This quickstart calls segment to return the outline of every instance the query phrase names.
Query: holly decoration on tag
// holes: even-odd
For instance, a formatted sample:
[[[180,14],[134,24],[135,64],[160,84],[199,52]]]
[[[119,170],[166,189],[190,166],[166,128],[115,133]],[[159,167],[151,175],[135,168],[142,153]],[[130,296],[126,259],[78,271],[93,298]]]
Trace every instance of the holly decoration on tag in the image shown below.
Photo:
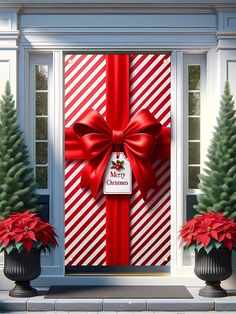
[[[123,167],[124,163],[124,161],[120,161],[118,158],[115,163],[115,161],[112,161],[112,165],[111,169],[114,169],[119,170],[124,169],[124,165]]]

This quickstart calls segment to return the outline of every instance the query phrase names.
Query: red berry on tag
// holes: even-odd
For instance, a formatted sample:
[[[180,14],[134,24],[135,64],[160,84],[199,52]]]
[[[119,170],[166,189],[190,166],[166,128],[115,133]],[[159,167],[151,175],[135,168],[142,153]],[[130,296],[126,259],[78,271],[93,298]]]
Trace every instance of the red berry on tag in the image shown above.
[[[115,166],[116,169],[119,170],[121,166],[118,162]]]

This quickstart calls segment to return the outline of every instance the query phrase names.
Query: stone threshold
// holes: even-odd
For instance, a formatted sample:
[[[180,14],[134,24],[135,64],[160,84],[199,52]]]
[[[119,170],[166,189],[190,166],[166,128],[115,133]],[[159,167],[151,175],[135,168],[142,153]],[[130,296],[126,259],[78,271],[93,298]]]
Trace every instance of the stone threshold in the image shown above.
[[[199,288],[188,287],[189,291],[193,295],[193,299],[91,299],[44,299],[44,297],[46,290],[41,290],[38,296],[30,298],[13,298],[8,296],[8,291],[0,291],[0,312],[14,311],[15,312],[29,311],[34,312],[64,311],[68,312],[77,311],[86,312],[90,311],[99,312],[103,311],[116,312],[128,311],[133,312],[146,311],[157,312],[164,311],[173,312],[214,311],[232,311],[236,313],[236,291],[231,291],[227,297],[214,299],[201,297],[198,294]]]

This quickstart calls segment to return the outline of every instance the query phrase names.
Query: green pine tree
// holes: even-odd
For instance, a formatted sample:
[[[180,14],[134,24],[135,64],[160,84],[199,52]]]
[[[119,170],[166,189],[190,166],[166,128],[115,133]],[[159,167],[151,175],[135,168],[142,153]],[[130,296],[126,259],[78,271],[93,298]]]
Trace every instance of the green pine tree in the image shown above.
[[[6,217],[12,212],[22,212],[26,210],[37,211],[37,197],[35,191],[35,183],[33,170],[30,166],[28,151],[24,141],[23,135],[18,124],[16,112],[14,105],[13,96],[11,95],[10,82],[6,83],[5,93],[0,101],[0,219],[4,219]]]
[[[223,96],[222,96],[219,114],[211,143],[209,147],[207,156],[208,160],[206,163],[207,169],[204,169],[204,175],[200,175],[200,182],[199,187],[202,193],[198,197],[198,204],[194,207],[200,214],[209,211],[226,213],[226,216],[232,218],[236,219],[236,120],[233,97],[230,92],[229,82],[226,82]]]

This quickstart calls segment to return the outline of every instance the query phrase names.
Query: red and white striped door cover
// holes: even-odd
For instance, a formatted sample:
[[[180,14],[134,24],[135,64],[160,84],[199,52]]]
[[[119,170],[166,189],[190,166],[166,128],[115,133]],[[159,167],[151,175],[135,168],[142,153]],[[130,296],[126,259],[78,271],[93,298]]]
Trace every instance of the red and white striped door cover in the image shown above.
[[[106,218],[105,197],[100,190],[95,200],[88,189],[78,189],[81,171],[85,165],[82,161],[65,161],[65,266],[105,266],[106,242],[105,231]],[[154,160],[153,164],[158,180],[158,191],[149,192],[148,199],[144,202],[136,183],[133,183],[133,192],[130,202],[130,265],[141,266],[161,266],[170,264],[170,161]],[[106,97],[105,91],[106,85],[106,59],[105,55],[66,54],[64,62],[65,70],[64,82],[65,86],[65,127],[71,127],[78,117],[85,111],[92,108],[98,111],[105,119]],[[143,108],[147,108],[164,126],[170,126],[170,54],[139,54],[130,56],[130,118]]]

